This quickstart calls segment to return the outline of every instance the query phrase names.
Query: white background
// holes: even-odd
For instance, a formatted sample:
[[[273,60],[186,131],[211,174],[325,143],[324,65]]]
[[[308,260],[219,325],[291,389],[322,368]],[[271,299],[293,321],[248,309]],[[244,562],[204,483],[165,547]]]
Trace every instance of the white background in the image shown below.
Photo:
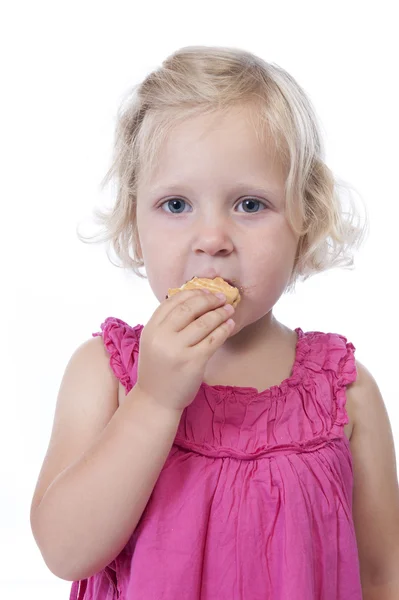
[[[399,445],[397,279],[399,94],[397,60],[399,53],[394,2],[322,1],[239,2],[226,1],[148,3],[144,9],[135,1],[14,2],[3,4],[1,23],[1,231],[2,305],[1,384],[0,597],[9,599],[68,599],[70,584],[55,577],[45,565],[29,529],[29,508],[35,482],[47,447],[59,383],[71,353],[109,316],[117,316],[132,324],[145,324],[158,304],[146,281],[140,280],[111,265],[102,246],[84,245],[75,238],[77,223],[89,220],[93,207],[109,202],[112,190],[100,192],[99,185],[110,163],[116,111],[123,95],[177,48],[193,44],[238,46],[247,49],[287,69],[307,91],[322,122],[326,141],[327,161],[337,175],[353,185],[366,202],[370,219],[370,236],[357,257],[356,270],[334,270],[299,285],[296,294],[283,297],[276,308],[276,316],[291,327],[341,333],[356,345],[358,359],[367,366],[379,383],[391,421],[397,449]]]

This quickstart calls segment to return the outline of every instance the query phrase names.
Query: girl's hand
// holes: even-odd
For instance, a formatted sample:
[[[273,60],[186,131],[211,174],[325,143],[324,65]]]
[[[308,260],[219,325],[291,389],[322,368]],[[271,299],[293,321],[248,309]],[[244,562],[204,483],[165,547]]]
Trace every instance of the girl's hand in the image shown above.
[[[226,340],[234,328],[234,322],[228,320],[234,312],[234,308],[213,294],[202,290],[184,290],[162,302],[142,331],[140,345],[137,385],[148,398],[165,407],[181,411],[192,402],[196,395],[203,379],[207,361]]]

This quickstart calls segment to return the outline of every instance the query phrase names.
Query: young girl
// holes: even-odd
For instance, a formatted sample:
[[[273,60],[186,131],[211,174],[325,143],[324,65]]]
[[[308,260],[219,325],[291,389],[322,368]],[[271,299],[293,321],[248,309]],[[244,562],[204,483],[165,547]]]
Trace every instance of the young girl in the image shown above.
[[[355,347],[340,334],[288,329],[273,316],[273,308],[283,293],[293,288],[296,281],[335,266],[352,264],[351,250],[361,241],[365,228],[355,224],[355,212],[343,211],[336,181],[325,163],[316,116],[303,90],[286,71],[238,49],[191,47],[176,52],[138,86],[119,113],[114,162],[106,178],[116,177],[118,188],[116,207],[103,217],[108,237],[124,264],[142,277],[139,268],[144,266],[151,287],[160,304],[145,327],[108,317],[97,334],[74,352],[61,383],[52,435],[32,502],[31,521],[34,537],[51,572],[72,582],[71,600],[361,600],[399,599],[399,496],[393,438],[385,406],[372,375],[354,359]],[[238,286],[242,299],[235,309],[213,293],[186,289],[166,299],[169,289],[179,287],[193,277],[222,277]]]

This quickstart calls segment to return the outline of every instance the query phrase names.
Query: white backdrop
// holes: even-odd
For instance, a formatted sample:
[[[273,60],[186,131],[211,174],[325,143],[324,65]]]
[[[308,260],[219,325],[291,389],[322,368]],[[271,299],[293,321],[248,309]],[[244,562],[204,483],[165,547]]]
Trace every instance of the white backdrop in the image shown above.
[[[346,336],[357,347],[357,357],[373,373],[383,394],[392,425],[397,450],[399,446],[397,287],[399,198],[397,178],[398,168],[399,104],[397,59],[399,48],[394,15],[396,3],[382,0],[377,3],[311,0],[270,2],[248,0],[234,8],[231,1],[148,3],[144,9],[137,2],[59,1],[9,2],[0,15],[1,29],[2,82],[1,105],[1,262],[3,278],[1,366],[0,597],[8,600],[68,598],[70,583],[57,579],[46,567],[30,532],[29,509],[33,490],[48,443],[58,387],[66,365],[73,351],[111,314],[134,324],[145,324],[158,304],[147,283],[109,264],[104,246],[87,246],[76,240],[75,225],[90,218],[93,207],[110,202],[112,190],[100,193],[99,184],[110,163],[116,112],[123,94],[178,47],[195,44],[239,46],[287,69],[307,91],[317,110],[325,132],[328,163],[340,177],[352,183],[366,202],[370,219],[370,235],[356,259],[356,270],[334,270],[299,285],[296,294],[283,297],[276,308],[276,316],[291,327],[335,332]]]

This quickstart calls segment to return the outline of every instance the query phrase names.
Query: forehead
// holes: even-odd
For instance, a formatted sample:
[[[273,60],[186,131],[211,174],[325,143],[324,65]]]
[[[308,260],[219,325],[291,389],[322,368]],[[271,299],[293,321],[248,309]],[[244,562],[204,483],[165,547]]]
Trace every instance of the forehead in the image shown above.
[[[141,183],[146,187],[153,187],[169,179],[191,179],[207,177],[214,179],[231,179],[249,176],[273,179],[276,184],[283,184],[285,180],[285,168],[278,149],[278,141],[274,139],[266,125],[255,110],[247,107],[234,107],[227,110],[192,116],[183,120],[166,122],[166,129],[162,133],[162,128],[152,137],[146,150],[147,160],[143,160]]]

